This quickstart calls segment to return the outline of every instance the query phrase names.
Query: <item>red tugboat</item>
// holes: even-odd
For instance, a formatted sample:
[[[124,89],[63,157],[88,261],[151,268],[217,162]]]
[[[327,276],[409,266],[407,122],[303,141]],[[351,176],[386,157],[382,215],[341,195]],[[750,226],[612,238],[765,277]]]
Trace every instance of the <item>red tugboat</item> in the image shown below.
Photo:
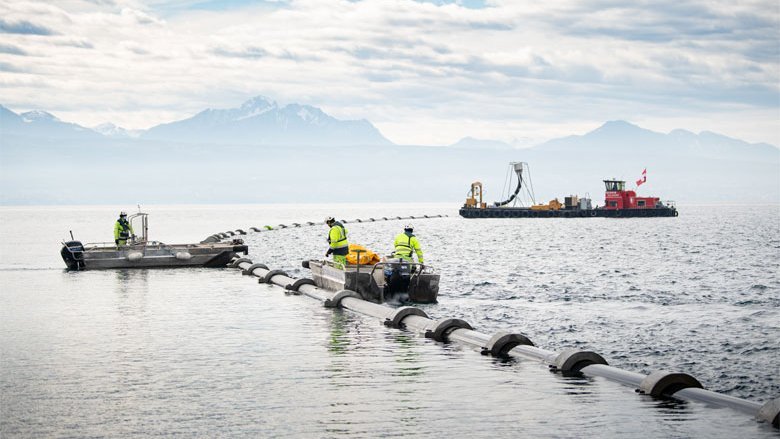
[[[658,197],[637,197],[635,191],[631,190],[625,190],[625,181],[617,180],[604,180],[606,192],[605,195],[605,205],[601,208],[593,209],[599,212],[595,216],[608,217],[632,217],[679,216],[676,208],[672,205],[667,206],[662,203]]]
[[[564,204],[555,199],[546,204],[536,204],[530,180],[526,184],[528,164],[523,162],[512,162],[509,167],[516,175],[517,187],[507,200],[494,203],[490,206],[482,200],[482,185],[479,181],[472,183],[470,193],[458,213],[465,218],[543,218],[608,217],[612,218],[623,217],[675,217],[679,214],[672,202],[662,203],[658,197],[637,197],[635,190],[625,190],[625,180],[604,180],[606,192],[604,206],[593,208],[589,198],[581,198],[574,195],[566,196]],[[533,203],[530,207],[517,206],[521,189],[525,189]],[[646,182],[645,171],[643,177],[637,182],[637,186]]]

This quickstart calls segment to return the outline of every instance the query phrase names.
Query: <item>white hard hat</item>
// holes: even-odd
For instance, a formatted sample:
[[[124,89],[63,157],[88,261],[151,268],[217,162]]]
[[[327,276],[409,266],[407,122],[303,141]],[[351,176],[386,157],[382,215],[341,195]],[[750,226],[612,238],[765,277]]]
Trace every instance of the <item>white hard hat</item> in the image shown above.
[[[407,224],[404,226],[404,230],[412,230],[414,229],[413,225],[409,224]]]
[[[328,224],[333,222],[336,220],[331,216],[330,216],[326,218],[325,223]]]
[[[127,212],[125,211],[121,211],[120,214],[120,216],[127,216]]]

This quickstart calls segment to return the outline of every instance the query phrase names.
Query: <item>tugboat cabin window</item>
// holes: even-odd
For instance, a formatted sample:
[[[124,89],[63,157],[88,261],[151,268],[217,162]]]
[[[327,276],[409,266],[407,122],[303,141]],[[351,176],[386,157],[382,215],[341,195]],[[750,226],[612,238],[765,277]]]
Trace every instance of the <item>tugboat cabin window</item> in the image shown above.
[[[612,207],[617,207],[617,201],[609,201],[609,206]]]
[[[638,207],[645,207],[646,205],[646,200],[638,200],[637,203]]]
[[[604,180],[606,191],[624,191],[625,186],[625,182],[623,181],[611,180]]]

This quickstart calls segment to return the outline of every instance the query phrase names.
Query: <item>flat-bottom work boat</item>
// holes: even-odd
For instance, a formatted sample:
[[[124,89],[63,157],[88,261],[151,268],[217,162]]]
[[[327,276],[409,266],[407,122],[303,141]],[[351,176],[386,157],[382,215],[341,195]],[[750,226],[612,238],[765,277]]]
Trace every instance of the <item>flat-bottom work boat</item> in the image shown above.
[[[312,278],[318,287],[332,291],[349,290],[356,292],[362,299],[376,303],[387,303],[396,305],[410,303],[437,303],[440,275],[430,266],[406,261],[402,259],[388,259],[372,265],[353,264],[341,265],[328,260],[307,260],[302,262],[303,267],[311,270]]]
[[[61,251],[61,255],[69,270],[123,269],[130,268],[212,267],[224,267],[240,253],[248,254],[248,246],[240,239],[234,239],[228,243],[165,244],[160,241],[148,241],[148,214],[139,212],[128,217],[134,229],[139,228],[142,234],[129,240],[127,245],[118,246],[113,243],[83,243],[74,239],[64,242]]]

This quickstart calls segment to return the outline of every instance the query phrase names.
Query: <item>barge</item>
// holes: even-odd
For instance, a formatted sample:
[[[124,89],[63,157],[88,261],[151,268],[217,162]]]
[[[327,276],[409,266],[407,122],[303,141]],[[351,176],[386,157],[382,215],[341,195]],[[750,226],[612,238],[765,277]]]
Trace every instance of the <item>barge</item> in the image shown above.
[[[517,176],[517,187],[507,200],[488,205],[482,198],[482,185],[479,181],[472,183],[469,194],[459,213],[462,217],[471,219],[480,218],[587,218],[596,217],[619,218],[654,217],[677,217],[678,212],[673,202],[669,201],[663,202],[657,197],[638,197],[635,190],[626,190],[625,181],[612,179],[603,180],[606,189],[604,206],[593,208],[590,198],[572,195],[565,197],[563,204],[555,198],[546,204],[534,204],[529,207],[517,206],[509,206],[510,203],[515,202],[525,182],[523,170],[529,166],[523,162],[514,162],[509,164]],[[638,184],[642,183],[646,180],[638,180]],[[532,189],[529,193],[533,198]]]
[[[224,267],[240,253],[248,254],[248,247],[239,239],[234,239],[228,243],[217,242],[213,243],[181,244],[165,244],[161,242],[148,240],[148,214],[139,212],[130,216],[129,221],[141,230],[141,234],[129,240],[127,245],[118,246],[113,243],[85,243],[72,239],[64,242],[60,252],[68,270],[74,271],[104,269],[149,268],[198,267]]]

